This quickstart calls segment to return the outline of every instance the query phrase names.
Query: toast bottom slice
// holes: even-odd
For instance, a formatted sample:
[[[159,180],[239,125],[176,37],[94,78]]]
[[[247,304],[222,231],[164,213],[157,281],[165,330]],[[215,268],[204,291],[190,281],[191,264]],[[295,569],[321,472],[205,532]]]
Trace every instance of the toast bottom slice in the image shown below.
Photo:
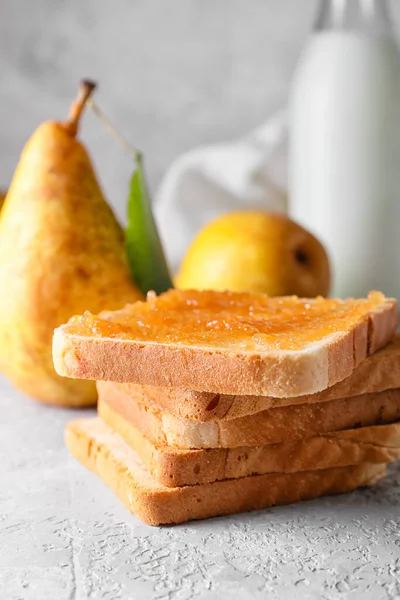
[[[364,462],[371,463],[387,463],[400,459],[400,423],[359,428],[329,433],[300,440],[254,447],[199,449],[182,449],[154,444],[149,440],[132,424],[108,405],[99,401],[99,408],[102,420],[113,430],[120,434],[123,438],[137,453],[156,481],[169,487],[210,483],[221,480],[273,473],[292,473],[302,471],[317,470],[356,465]]]
[[[66,426],[66,442],[71,453],[85,466],[100,476],[104,483],[110,487],[129,510],[146,523],[153,525],[181,523],[191,520],[261,509],[275,505],[292,503],[325,495],[344,493],[362,486],[373,485],[386,474],[386,465],[365,463],[357,466],[286,474],[268,474],[221,481],[202,485],[179,487],[167,487],[157,483],[144,466],[139,457],[118,434],[105,425],[99,418],[74,421]]]

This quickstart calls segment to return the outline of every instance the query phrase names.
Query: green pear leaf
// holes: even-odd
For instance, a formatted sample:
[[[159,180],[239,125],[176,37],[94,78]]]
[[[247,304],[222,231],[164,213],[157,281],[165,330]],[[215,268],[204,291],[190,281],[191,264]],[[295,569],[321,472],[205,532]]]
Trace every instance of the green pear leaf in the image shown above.
[[[131,178],[128,202],[128,222],[126,232],[126,244],[128,260],[132,276],[140,289],[145,294],[151,290],[159,294],[173,287],[173,284],[153,214],[144,168],[142,156],[138,153],[136,159],[136,168]]]

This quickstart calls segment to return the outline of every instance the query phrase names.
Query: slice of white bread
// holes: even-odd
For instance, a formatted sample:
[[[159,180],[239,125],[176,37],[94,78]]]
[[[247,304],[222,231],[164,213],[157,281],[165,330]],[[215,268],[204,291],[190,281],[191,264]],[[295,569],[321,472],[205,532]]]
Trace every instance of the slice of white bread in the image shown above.
[[[301,300],[295,297],[272,298],[259,294],[170,290],[158,297],[151,293],[146,303],[138,302],[119,311],[102,313],[97,317],[87,313],[54,330],[53,355],[56,371],[61,375],[76,378],[130,382],[228,394],[247,394],[289,397],[318,392],[348,377],[365,358],[388,343],[394,336],[398,323],[396,299],[387,299],[378,292],[371,293],[367,299],[338,301],[321,299]]]
[[[279,504],[287,504],[326,495],[348,492],[362,486],[373,485],[386,474],[386,464],[373,464],[365,463],[356,466],[286,474],[267,474],[227,480],[201,485],[178,487],[168,487],[158,484],[146,469],[138,456],[122,438],[108,427],[99,419],[85,419],[70,423],[66,429],[66,442],[71,453],[85,466],[100,476],[104,483],[110,487],[129,510],[146,523],[152,525],[181,523],[189,520],[256,510]]]
[[[349,377],[333,386],[315,394],[288,398],[276,398],[265,396],[245,395],[247,396],[217,394],[209,392],[200,392],[169,387],[161,387],[127,383],[116,383],[126,393],[138,399],[142,397],[144,401],[150,400],[163,407],[180,418],[196,420],[204,422],[231,419],[245,416],[275,407],[309,403],[317,403],[371,393],[400,388],[400,336],[396,335],[388,345],[369,356],[361,363]]]
[[[133,396],[128,396],[111,382],[98,382],[99,401],[98,406],[99,415],[102,416],[103,405],[106,404],[134,425],[153,443],[187,449],[194,448],[228,448],[244,446],[256,446],[302,439],[329,432],[394,422],[400,419],[400,389],[318,403],[273,408],[256,414],[225,421],[207,422],[179,419],[166,410],[151,402],[137,401]]]
[[[279,444],[273,444],[256,447],[197,449],[186,450],[153,444],[141,434],[139,430],[106,404],[101,404],[101,419],[113,430],[120,434],[124,439],[139,455],[144,464],[158,483],[171,487],[178,486],[203,484],[221,480],[271,473],[290,473],[356,465],[362,463],[388,463],[400,459],[400,423],[362,428],[329,433],[297,441],[289,441]]]

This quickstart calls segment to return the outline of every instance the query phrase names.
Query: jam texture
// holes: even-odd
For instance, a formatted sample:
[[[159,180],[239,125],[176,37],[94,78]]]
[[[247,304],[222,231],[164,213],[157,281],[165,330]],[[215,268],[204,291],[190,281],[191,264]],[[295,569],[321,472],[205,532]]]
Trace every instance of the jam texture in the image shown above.
[[[385,301],[385,297],[380,292],[371,292],[367,299],[355,299],[339,300],[319,298],[313,299],[299,299],[295,296],[275,298],[260,294],[185,290],[171,290],[157,297],[150,293],[146,302],[137,302],[118,311],[101,313],[96,316],[89,313],[71,319],[68,325],[69,332],[84,336],[113,338],[167,344],[237,349],[252,351],[271,350],[299,350],[331,334],[348,330],[367,317],[369,313]]]

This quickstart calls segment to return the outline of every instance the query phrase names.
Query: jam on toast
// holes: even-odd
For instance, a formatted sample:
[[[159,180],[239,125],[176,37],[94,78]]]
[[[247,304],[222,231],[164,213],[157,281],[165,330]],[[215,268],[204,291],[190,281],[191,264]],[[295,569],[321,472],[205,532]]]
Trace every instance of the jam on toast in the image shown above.
[[[74,318],[54,331],[53,356],[58,374],[75,378],[98,379],[166,386],[221,393],[251,394],[287,397],[318,392],[348,377],[367,355],[386,345],[394,335],[397,327],[397,301],[385,298],[380,292],[373,292],[365,299],[334,300],[319,298],[310,300],[294,297],[272,298],[259,294],[224,292],[171,290],[158,297],[150,293],[146,302],[139,302],[114,312],[104,312],[97,316],[88,313]]]

